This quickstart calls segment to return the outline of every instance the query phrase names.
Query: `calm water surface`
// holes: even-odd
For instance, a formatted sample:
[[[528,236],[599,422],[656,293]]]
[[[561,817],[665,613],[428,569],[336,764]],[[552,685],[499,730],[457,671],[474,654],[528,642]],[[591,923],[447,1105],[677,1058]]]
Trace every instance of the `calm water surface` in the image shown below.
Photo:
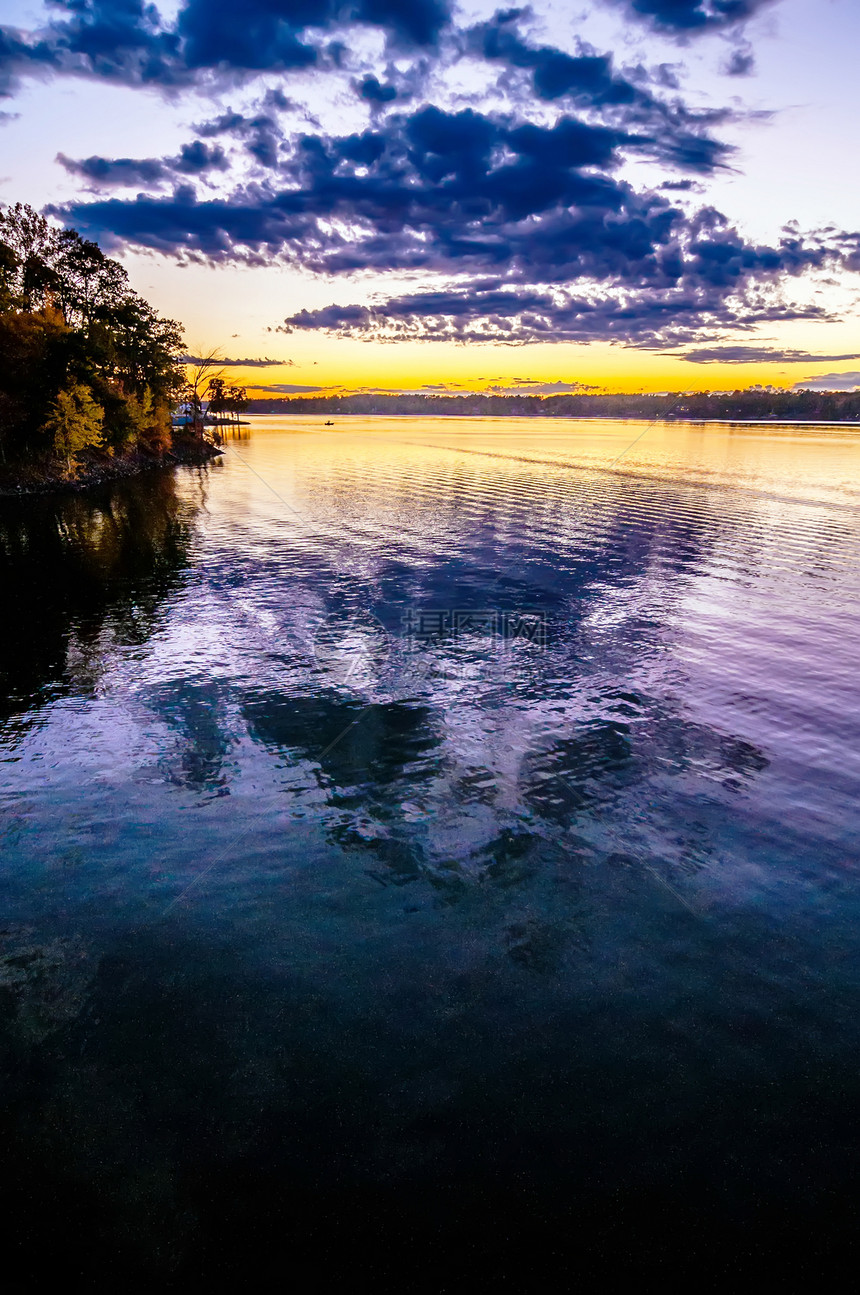
[[[255,1272],[311,1290],[337,1272],[411,1289],[534,1285],[536,1255],[573,1276],[614,1263],[632,1272],[680,1265],[726,1275],[777,1256],[812,1278],[846,1246],[854,1218],[858,1041],[857,872],[860,831],[860,715],[856,679],[860,584],[860,438],[855,431],[531,420],[341,420],[330,430],[318,419],[257,419],[212,469],[153,476],[74,497],[0,501],[4,628],[0,648],[0,1031],[3,1047],[4,1212],[11,1222],[13,1271],[34,1288],[57,1257],[90,1281],[135,1279],[151,1289]]]

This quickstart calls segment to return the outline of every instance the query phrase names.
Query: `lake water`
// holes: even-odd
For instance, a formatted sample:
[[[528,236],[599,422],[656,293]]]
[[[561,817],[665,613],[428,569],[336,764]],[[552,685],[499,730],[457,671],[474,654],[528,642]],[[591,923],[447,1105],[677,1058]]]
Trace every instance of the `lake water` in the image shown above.
[[[7,1270],[30,1290],[57,1261],[89,1281],[188,1289],[199,1281],[265,1279],[321,1291],[334,1279],[412,1289],[533,1289],[542,1264],[574,1277],[683,1269],[728,1280],[755,1262],[784,1262],[813,1281],[842,1254],[854,1221],[858,1079],[860,714],[856,679],[860,614],[860,436],[855,430],[516,420],[255,419],[212,468],[153,475],[76,496],[0,500],[4,625],[0,649],[0,1021]]]

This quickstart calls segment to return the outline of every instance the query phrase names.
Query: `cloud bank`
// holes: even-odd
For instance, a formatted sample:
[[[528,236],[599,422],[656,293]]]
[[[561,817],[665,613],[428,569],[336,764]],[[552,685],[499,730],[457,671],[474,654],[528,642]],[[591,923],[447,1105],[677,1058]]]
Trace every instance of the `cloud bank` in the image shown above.
[[[729,345],[695,349],[679,356],[683,361],[700,364],[718,363],[722,364],[777,363],[835,362],[860,358],[860,354],[816,355],[807,351],[785,349],[762,346]]]
[[[840,373],[831,373],[812,377],[802,380],[794,385],[794,390],[827,391],[852,391],[860,389],[860,371],[848,371]]]
[[[657,30],[688,37],[711,31],[738,27],[777,0],[604,0],[605,4],[619,7],[625,10],[630,18],[642,21]]]
[[[550,6],[502,10],[466,27],[450,0],[183,0],[170,18],[143,0],[55,0],[42,26],[29,31],[0,28],[0,75],[9,94],[24,76],[77,76],[177,94],[202,90],[214,97],[276,73],[249,107],[221,106],[178,151],[165,156],[57,158],[83,192],[50,212],[111,251],[135,247],[187,262],[291,265],[324,276],[376,283],[398,275],[398,292],[286,315],[278,327],[378,340],[526,343],[606,340],[651,348],[701,343],[683,357],[692,363],[739,363],[774,357],[760,348],[711,344],[716,338],[787,320],[828,318],[823,305],[792,295],[803,276],[837,266],[860,269],[857,235],[786,230],[769,245],[751,241],[713,206],[697,205],[696,188],[734,164],[733,149],[720,134],[740,110],[690,106],[670,65],[630,66],[572,33],[564,48],[535,35]],[[776,0],[602,0],[649,37],[688,41],[715,33],[730,37],[734,76],[750,71],[749,22]],[[351,128],[336,132],[296,108],[288,88],[306,78],[352,99]],[[647,162],[651,181],[634,183],[631,163]],[[785,363],[809,359],[783,351]]]

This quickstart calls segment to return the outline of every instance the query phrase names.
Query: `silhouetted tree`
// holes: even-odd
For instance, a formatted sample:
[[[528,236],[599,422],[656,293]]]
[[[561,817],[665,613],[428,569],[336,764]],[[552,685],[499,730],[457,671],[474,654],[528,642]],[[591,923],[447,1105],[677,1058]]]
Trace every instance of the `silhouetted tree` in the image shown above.
[[[220,376],[214,376],[209,381],[206,392],[208,399],[208,414],[218,422],[222,422],[228,409],[227,395],[224,378]]]
[[[196,436],[202,438],[205,426],[204,402],[207,398],[213,381],[223,380],[223,372],[214,368],[219,362],[217,349],[202,357],[192,360],[186,358],[187,367],[185,381],[181,391],[181,403],[186,415],[188,428]]]
[[[228,406],[237,426],[239,423],[239,415],[247,406],[248,402],[246,388],[239,386],[230,386],[228,394]]]

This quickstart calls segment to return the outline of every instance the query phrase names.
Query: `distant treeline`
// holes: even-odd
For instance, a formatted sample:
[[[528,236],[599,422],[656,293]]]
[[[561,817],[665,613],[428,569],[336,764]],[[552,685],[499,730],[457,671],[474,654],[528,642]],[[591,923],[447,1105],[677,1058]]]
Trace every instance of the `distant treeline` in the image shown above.
[[[524,395],[446,395],[424,394],[362,395],[261,399],[249,399],[246,408],[252,414],[316,414],[462,416],[504,417],[525,416],[632,418],[724,419],[733,420],[780,419],[819,421],[860,421],[860,392],[773,391],[752,389],[723,394],[705,392],[692,394],[581,394],[541,397]]]
[[[18,204],[0,211],[0,478],[35,482],[92,473],[110,475],[119,460],[158,458],[175,449],[170,410],[181,397],[186,380],[181,358],[182,338],[178,323],[160,318],[148,303],[130,288],[124,268],[74,231],[59,231],[30,207]]]

